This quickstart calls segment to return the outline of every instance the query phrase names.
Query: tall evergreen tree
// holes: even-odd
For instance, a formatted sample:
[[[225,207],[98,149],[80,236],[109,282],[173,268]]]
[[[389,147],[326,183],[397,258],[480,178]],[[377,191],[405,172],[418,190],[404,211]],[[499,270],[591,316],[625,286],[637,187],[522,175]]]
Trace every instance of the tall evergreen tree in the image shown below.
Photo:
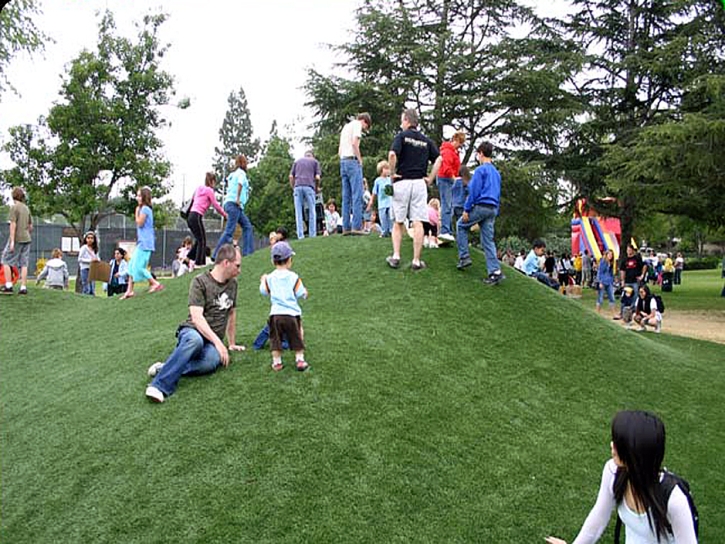
[[[230,165],[239,154],[245,155],[250,163],[256,161],[260,148],[260,139],[255,138],[248,105],[244,90],[241,86],[238,92],[232,91],[228,98],[228,108],[219,131],[219,137],[222,147],[215,147],[213,165],[216,172],[221,177],[230,170]]]

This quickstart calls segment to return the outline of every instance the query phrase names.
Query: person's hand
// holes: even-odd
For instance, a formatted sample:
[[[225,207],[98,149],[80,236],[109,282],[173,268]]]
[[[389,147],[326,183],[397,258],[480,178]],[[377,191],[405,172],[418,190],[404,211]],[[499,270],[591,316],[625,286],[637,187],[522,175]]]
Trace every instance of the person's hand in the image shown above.
[[[469,220],[469,213],[464,211],[461,217],[461,218],[463,221],[464,222],[468,222]]]
[[[602,290],[604,289],[604,287],[602,283],[599,283],[599,289]]]
[[[260,282],[268,280],[267,279],[267,274],[263,274],[260,278]]]
[[[562,539],[557,538],[557,537],[550,536],[545,538],[545,541],[549,544],[567,544],[567,542]]]
[[[244,345],[232,344],[228,346],[228,350],[231,351],[241,352],[246,351],[246,347]]]
[[[9,250],[10,252],[14,252],[15,244],[14,240],[11,240],[9,246]]]
[[[226,347],[223,343],[219,342],[215,346],[220,356],[221,362],[224,367],[227,367],[229,363],[229,355],[228,351]]]
[[[434,180],[430,177],[424,177],[424,179],[427,185],[430,186],[432,185],[433,181]]]

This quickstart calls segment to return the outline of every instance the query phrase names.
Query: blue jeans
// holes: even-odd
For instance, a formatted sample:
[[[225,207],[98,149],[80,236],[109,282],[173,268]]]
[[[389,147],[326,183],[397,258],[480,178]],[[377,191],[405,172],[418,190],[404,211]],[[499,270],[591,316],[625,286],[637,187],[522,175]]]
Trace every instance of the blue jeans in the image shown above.
[[[558,291],[560,286],[558,282],[547,275],[544,272],[538,271],[530,275],[538,281]]]
[[[468,234],[472,226],[476,224],[480,224],[480,240],[486,259],[487,270],[489,275],[501,269],[497,256],[494,240],[494,225],[496,217],[496,209],[490,206],[475,205],[469,213],[469,221],[465,222],[461,217],[457,223],[457,228],[456,239],[458,247],[459,258],[471,257],[468,248]]]
[[[172,395],[175,391],[181,376],[192,376],[213,373],[221,364],[221,358],[219,353],[211,342],[207,340],[195,329],[188,327],[181,327],[177,334],[177,346],[166,361],[163,367],[155,377],[151,384],[168,396]]]
[[[341,159],[340,164],[340,171],[342,182],[342,224],[343,232],[351,230],[351,222],[350,217],[352,213],[352,230],[362,230],[362,208],[363,204],[362,200],[363,184],[362,165],[355,159]]]
[[[605,291],[607,295],[610,307],[614,305],[615,301],[614,292],[614,288],[613,284],[603,284],[603,288],[598,288],[597,302],[597,306],[601,306]]]
[[[90,268],[85,269],[81,269],[80,271],[82,290],[82,294],[90,295],[95,296],[95,282],[89,280]]]
[[[233,235],[238,223],[242,229],[242,255],[245,256],[254,252],[254,238],[253,227],[250,220],[247,217],[240,206],[233,202],[225,202],[223,208],[227,215],[227,222],[223,233],[218,242],[213,255],[213,259],[216,260],[216,256],[219,249],[224,243],[233,243]]]
[[[441,211],[440,212],[440,234],[452,234],[451,224],[452,214],[452,185],[454,181],[452,178],[437,178],[437,185],[439,190]]]
[[[378,209],[378,211],[382,234],[384,236],[390,236],[392,230],[391,209],[388,207]]]
[[[299,186],[294,188],[294,202],[296,222],[297,239],[304,239],[304,206],[307,206],[309,216],[308,221],[308,233],[309,237],[316,237],[316,225],[317,219],[315,205],[315,192],[313,188],[308,186]]]

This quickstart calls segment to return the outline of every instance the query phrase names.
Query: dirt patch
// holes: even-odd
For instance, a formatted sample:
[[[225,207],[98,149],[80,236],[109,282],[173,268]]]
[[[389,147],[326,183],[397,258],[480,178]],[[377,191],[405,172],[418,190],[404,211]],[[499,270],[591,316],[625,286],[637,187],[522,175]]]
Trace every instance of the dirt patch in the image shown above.
[[[671,334],[700,339],[725,344],[725,311],[672,311],[668,309],[663,315],[663,332]]]

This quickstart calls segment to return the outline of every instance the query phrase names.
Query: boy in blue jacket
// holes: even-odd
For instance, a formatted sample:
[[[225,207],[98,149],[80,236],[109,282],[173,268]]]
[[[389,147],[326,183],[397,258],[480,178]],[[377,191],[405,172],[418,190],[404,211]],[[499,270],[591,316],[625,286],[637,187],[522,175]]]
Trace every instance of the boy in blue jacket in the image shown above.
[[[501,180],[500,174],[491,162],[493,146],[490,142],[484,142],[478,146],[476,153],[480,166],[476,169],[468,186],[468,196],[464,203],[462,217],[458,220],[456,239],[458,247],[459,259],[457,267],[460,271],[472,265],[472,261],[468,247],[468,233],[474,225],[479,225],[481,245],[484,251],[488,275],[483,281],[487,284],[494,285],[505,279],[498,260],[494,237],[494,228],[495,220],[499,212]]]

